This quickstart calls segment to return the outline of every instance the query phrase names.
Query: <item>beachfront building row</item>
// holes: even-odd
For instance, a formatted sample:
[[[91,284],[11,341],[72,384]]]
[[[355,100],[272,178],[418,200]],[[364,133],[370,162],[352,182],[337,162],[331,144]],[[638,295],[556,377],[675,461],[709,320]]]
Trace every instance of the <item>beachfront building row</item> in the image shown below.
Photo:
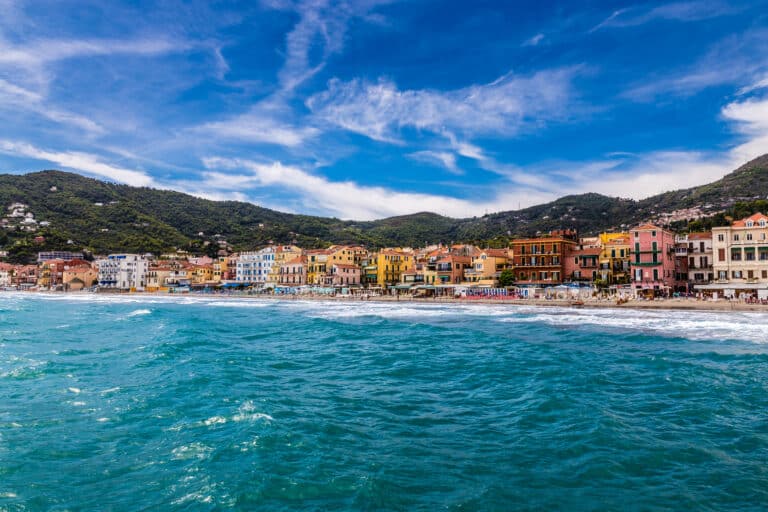
[[[89,262],[73,257],[79,254],[41,254],[38,265],[0,265],[0,287],[75,290],[97,285],[102,289],[160,292],[219,286],[265,288],[306,286],[331,288],[358,287],[406,290],[421,287],[496,287],[503,271],[510,271],[517,286],[541,288],[566,284],[584,284],[601,287],[623,285],[643,294],[669,294],[673,292],[719,291],[727,295],[743,291],[755,294],[768,287],[768,216],[757,214],[712,231],[677,235],[660,226],[645,223],[626,232],[604,233],[595,237],[579,237],[575,231],[561,230],[529,238],[515,238],[506,248],[482,249],[469,244],[437,245],[420,248],[393,247],[371,252],[362,246],[346,245],[306,250],[294,245],[271,246],[255,251],[213,258],[174,254],[162,255],[160,260],[149,255],[117,254]]]

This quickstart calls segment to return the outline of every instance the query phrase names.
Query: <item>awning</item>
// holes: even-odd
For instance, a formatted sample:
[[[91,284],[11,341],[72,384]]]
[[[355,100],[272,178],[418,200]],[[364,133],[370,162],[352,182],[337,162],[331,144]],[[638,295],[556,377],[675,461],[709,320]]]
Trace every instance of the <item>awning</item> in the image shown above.
[[[409,289],[413,286],[409,284],[399,284],[394,287],[396,289]]]
[[[755,247],[744,247],[744,251],[747,252],[755,252]]]

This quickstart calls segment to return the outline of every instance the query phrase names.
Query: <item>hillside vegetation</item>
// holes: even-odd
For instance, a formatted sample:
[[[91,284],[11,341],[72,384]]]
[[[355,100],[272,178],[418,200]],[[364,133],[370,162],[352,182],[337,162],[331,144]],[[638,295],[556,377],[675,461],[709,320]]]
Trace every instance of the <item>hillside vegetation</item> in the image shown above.
[[[296,243],[305,247],[320,247],[336,243],[361,243],[373,248],[385,246],[419,246],[428,243],[472,242],[503,246],[511,236],[526,236],[561,228],[577,228],[583,235],[624,228],[684,208],[695,208],[714,215],[691,226],[700,228],[727,221],[729,213],[749,211],[768,196],[768,154],[748,163],[716,182],[693,188],[669,192],[638,201],[594,194],[570,195],[552,202],[516,211],[508,211],[465,219],[455,219],[426,212],[367,222],[343,221],[338,219],[278,212],[249,203],[232,201],[216,202],[177,192],[113,184],[62,171],[45,171],[21,175],[0,175],[0,206],[5,210],[14,201],[26,204],[37,220],[51,223],[33,232],[0,230],[0,245],[11,252],[11,258],[20,261],[43,249],[84,249],[97,253],[114,251],[155,252],[184,249],[197,253],[216,253],[218,240],[226,240],[234,250],[254,249],[270,243]],[[32,241],[38,235],[45,236],[45,242]],[[684,221],[676,226],[686,228]]]

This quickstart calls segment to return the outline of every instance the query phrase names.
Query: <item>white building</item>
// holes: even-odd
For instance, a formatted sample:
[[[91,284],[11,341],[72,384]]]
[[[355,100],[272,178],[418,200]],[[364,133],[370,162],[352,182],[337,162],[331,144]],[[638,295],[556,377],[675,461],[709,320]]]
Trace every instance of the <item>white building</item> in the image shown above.
[[[756,296],[760,298],[768,298],[768,216],[758,213],[747,218],[733,222],[731,226],[717,227],[712,229],[713,241],[713,267],[716,281],[709,285],[697,286],[695,289],[716,292],[725,296]]]
[[[99,272],[98,276],[99,286],[103,288],[126,290],[130,290],[143,291],[147,282],[148,266],[148,262],[144,256],[133,254],[117,254],[115,255],[110,255],[107,259],[99,260],[98,265]]]
[[[265,284],[275,262],[275,248],[271,246],[258,251],[241,253],[237,259],[235,280],[238,282],[261,285]]]

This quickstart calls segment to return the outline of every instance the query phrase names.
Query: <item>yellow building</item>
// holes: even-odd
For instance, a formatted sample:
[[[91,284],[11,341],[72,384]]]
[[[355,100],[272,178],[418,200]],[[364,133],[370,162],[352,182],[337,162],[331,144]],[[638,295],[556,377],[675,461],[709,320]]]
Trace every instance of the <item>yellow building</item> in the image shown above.
[[[187,272],[192,284],[204,284],[213,282],[213,265],[197,265]]]
[[[486,249],[480,251],[472,257],[471,267],[465,270],[464,275],[465,282],[469,284],[476,285],[497,286],[500,273],[511,263],[511,249]]]
[[[381,286],[394,286],[401,282],[403,273],[410,271],[414,268],[414,256],[412,252],[408,252],[399,248],[394,249],[384,249],[379,252],[376,259],[376,267],[377,284]]]
[[[224,280],[227,274],[228,266],[228,257],[219,257],[212,263],[212,280],[215,282],[220,282]]]
[[[63,272],[62,283],[65,291],[78,291],[93,286],[98,283],[98,271],[88,265],[79,266],[67,267]]]
[[[630,282],[630,256],[631,244],[629,232],[618,232],[616,233],[603,233],[599,236],[601,251],[599,258],[599,274],[601,279],[609,284],[626,284]]]
[[[323,284],[326,274],[329,270],[329,258],[333,253],[333,251],[329,249],[318,249],[316,250],[310,250],[306,251],[307,261],[307,279],[306,283],[309,285],[319,286]]]
[[[276,247],[274,255],[274,262],[267,277],[266,284],[276,285],[280,283],[280,270],[281,266],[296,259],[302,255],[303,251],[301,248],[294,245],[285,245]]]

